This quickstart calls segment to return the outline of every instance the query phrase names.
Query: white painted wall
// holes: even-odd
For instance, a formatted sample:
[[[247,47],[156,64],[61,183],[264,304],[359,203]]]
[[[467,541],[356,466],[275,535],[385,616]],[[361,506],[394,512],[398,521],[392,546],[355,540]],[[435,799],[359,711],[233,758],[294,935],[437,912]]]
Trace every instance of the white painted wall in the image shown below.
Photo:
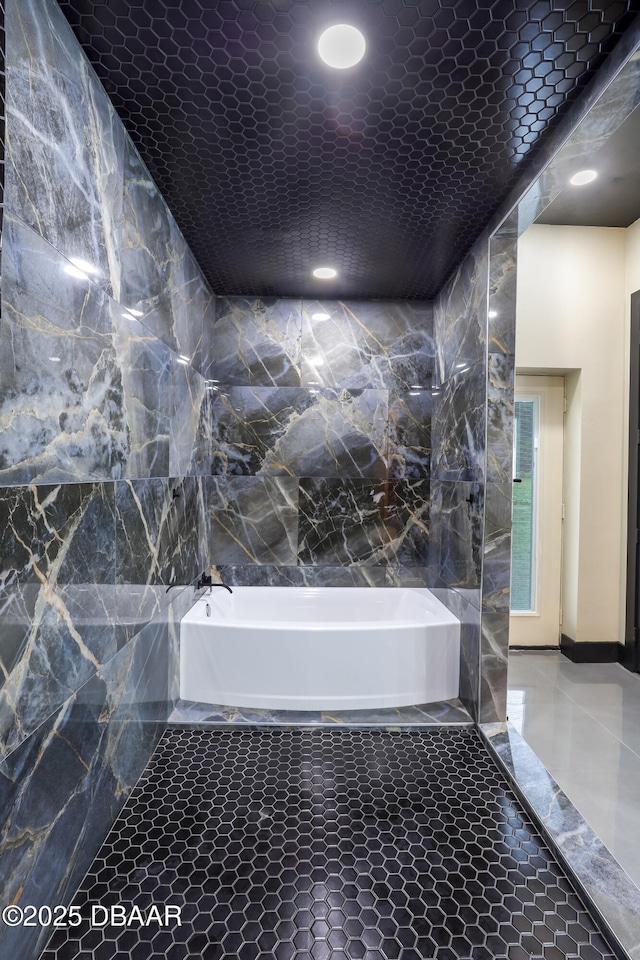
[[[533,225],[520,240],[518,254],[516,369],[531,372],[566,374],[569,400],[565,454],[566,509],[563,578],[565,620],[561,630],[578,642],[624,640],[624,595],[623,534],[626,522],[626,436],[628,379],[628,293],[632,275],[627,265],[627,248],[640,251],[640,229],[636,238],[635,229]],[[632,257],[640,280],[640,255]]]

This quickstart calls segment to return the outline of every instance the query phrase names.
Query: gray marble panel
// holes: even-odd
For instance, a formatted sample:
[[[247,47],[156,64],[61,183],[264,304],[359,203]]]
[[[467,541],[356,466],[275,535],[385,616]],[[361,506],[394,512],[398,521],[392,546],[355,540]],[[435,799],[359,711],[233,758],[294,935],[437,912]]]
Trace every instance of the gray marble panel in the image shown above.
[[[182,259],[189,254],[183,239],[156,186],[133,144],[127,139],[125,146],[123,215],[121,241],[121,303],[143,321],[146,327],[171,348],[179,352],[174,320],[174,301],[182,306],[182,283],[185,278],[180,276]],[[196,339],[200,327],[196,324]],[[178,289],[174,286],[177,277]]]
[[[298,554],[300,564],[350,564],[384,565],[395,562],[406,565],[426,566],[429,532],[429,480],[394,481],[319,479],[302,479],[300,485],[299,547]]]
[[[459,620],[461,624],[460,671],[460,699],[473,718],[477,720],[478,708],[480,661],[480,610],[459,592],[448,588],[430,588],[434,594]]]
[[[119,293],[119,231],[122,215],[124,128],[55,0],[23,0],[7,4],[6,17],[7,87],[6,172],[5,209],[41,234],[69,259],[79,258],[90,266],[92,280],[117,297]]]
[[[440,384],[452,378],[464,367],[478,363],[484,363],[487,339],[488,253],[488,241],[483,235],[442,290],[434,304],[434,333],[438,348],[435,383]]]
[[[480,700],[477,720],[481,723],[501,722],[506,719],[507,673],[508,655],[509,615],[508,611],[495,612],[483,609],[481,617],[480,683]]]
[[[217,297],[216,302],[213,341],[213,364],[206,373],[223,385],[286,386],[300,386],[300,374],[301,301],[297,299],[256,299],[240,297]]]
[[[302,332],[301,381],[303,385],[353,389],[362,388],[386,388],[404,391],[431,387],[435,352],[433,336],[433,312],[431,303],[403,301],[302,301]]]
[[[173,476],[190,476],[211,473],[213,445],[212,440],[212,400],[214,395],[201,375],[181,358],[171,355],[172,414],[170,422],[169,461],[169,473]]]
[[[432,572],[432,583],[461,590],[477,590],[481,587],[484,490],[482,484],[431,480],[431,534],[429,552],[429,566]]]
[[[485,489],[485,522],[482,597],[483,611],[509,612],[510,590],[511,550],[512,483],[497,484],[489,482]]]
[[[142,772],[162,732],[167,712],[168,625],[161,621],[145,627],[136,640],[119,653],[0,765],[0,874],[3,880],[4,902],[22,904],[69,903],[79,883]],[[0,926],[0,954],[24,960],[38,956],[50,934],[50,929]]]
[[[171,364],[172,352],[137,319],[122,311],[118,304],[112,302],[111,306],[114,321],[115,339],[122,368],[122,382],[124,409],[130,454],[123,475],[133,478],[155,476],[167,477],[170,466],[170,427],[173,410]]]
[[[215,364],[214,343],[215,324],[217,309],[217,299],[212,293],[210,298],[206,303],[203,314],[202,337],[201,348],[194,359],[194,365],[205,378],[209,380],[215,376],[214,369]]]
[[[209,477],[206,481],[207,496],[210,509],[211,562],[217,565],[252,563],[274,565],[295,565],[298,533],[298,480],[290,477]]]
[[[325,565],[321,566],[279,566],[248,564],[223,565],[213,567],[214,580],[219,580],[233,586],[267,586],[354,587],[382,587],[389,586],[389,569],[384,567]]]
[[[9,483],[99,480],[121,475],[130,454],[121,394],[121,374],[117,365],[111,325],[111,302],[91,281],[67,272],[71,265],[35,232],[5,216],[3,239],[3,298],[0,336],[0,482]]]
[[[115,551],[113,540],[115,528],[114,492],[112,483],[88,484],[32,485],[26,487],[4,488],[0,501],[0,591],[20,583],[114,583]]]
[[[461,366],[457,373],[433,391],[434,411],[432,422],[433,449],[432,454],[432,476],[445,480],[477,481],[483,479],[485,466],[486,401],[486,368],[485,361]]]
[[[209,309],[213,296],[193,255],[180,234],[176,238],[174,229],[173,247],[175,252],[172,261],[172,268],[169,287],[175,340],[178,354],[188,359],[194,366],[199,367],[202,360],[204,318]]]
[[[382,585],[390,587],[409,588],[431,588],[431,570],[427,565],[421,566],[406,566],[400,563],[393,563],[384,568],[386,576],[385,581]]]
[[[426,478],[430,476],[431,468],[431,440],[433,401],[431,390],[390,391],[389,399],[389,456],[388,477],[397,479],[404,478],[411,479]]]
[[[488,357],[487,386],[487,435],[486,439],[487,451],[486,475],[488,480],[499,482],[511,482],[513,478],[513,438],[515,359],[513,353],[509,355],[490,353]]]
[[[490,246],[489,278],[488,347],[489,353],[515,354],[515,332],[517,269],[517,240],[512,236],[491,237]]]
[[[159,478],[119,481],[116,485],[116,584],[164,585],[165,589],[172,584],[183,585],[194,581],[200,571],[200,553],[198,545],[198,503],[196,478],[185,477],[181,478]]]
[[[484,724],[480,729],[491,751],[534,813],[560,856],[582,888],[581,892],[604,920],[628,956],[637,960],[640,956],[640,891],[579,812],[569,800],[529,746],[508,723]]]
[[[2,636],[0,655],[3,672],[3,684],[0,690],[0,756],[8,755],[99,668],[117,652],[113,588],[92,583],[68,584],[56,582],[53,575],[50,580],[38,585],[31,583],[6,588],[1,596]]]
[[[295,388],[232,387],[213,395],[213,433],[217,441],[212,472],[218,474],[287,476],[384,476],[387,472],[387,392],[368,390],[357,391]]]

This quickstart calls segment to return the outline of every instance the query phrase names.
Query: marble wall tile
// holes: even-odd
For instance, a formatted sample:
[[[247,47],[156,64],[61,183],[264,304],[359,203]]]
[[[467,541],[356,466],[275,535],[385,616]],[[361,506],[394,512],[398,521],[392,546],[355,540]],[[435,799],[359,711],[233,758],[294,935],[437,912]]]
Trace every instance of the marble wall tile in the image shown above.
[[[213,341],[213,363],[206,373],[223,385],[288,386],[300,386],[301,301],[296,299],[256,299],[240,297],[217,297],[216,302]]]
[[[495,612],[483,609],[481,621],[480,682],[480,692],[478,712],[478,722],[483,723],[492,723],[505,719],[507,687],[506,681],[508,658],[509,611]]]
[[[299,388],[231,387],[213,394],[213,433],[217,439],[213,468],[215,474],[279,476],[384,476],[387,471],[387,392],[370,390],[355,391]]]
[[[187,359],[195,366],[199,366],[202,356],[204,318],[213,296],[191,252],[181,234],[176,237],[177,226],[173,228],[173,245],[176,252],[172,262],[169,291],[171,300],[172,325],[178,354]]]
[[[83,682],[115,653],[117,645],[114,625],[115,613],[113,592],[106,584],[112,583],[116,564],[112,538],[116,527],[112,484],[34,486],[7,489],[0,499],[0,551],[3,557],[0,578],[0,615],[1,619],[0,660],[3,682],[0,692],[0,755],[5,755],[23,740]]]
[[[207,497],[210,509],[210,531],[211,541],[210,560],[212,564],[239,564],[252,563],[290,566],[297,564],[298,512],[298,480],[290,477],[208,477],[206,481]]]
[[[435,586],[437,577],[440,586],[462,590],[477,590],[481,587],[484,485],[478,483],[431,480],[431,533],[429,549],[429,565]]]
[[[117,304],[112,304],[116,344],[122,367],[122,393],[129,448],[129,456],[125,467],[120,475],[133,478],[146,477],[165,477],[169,474],[170,460],[170,426],[173,413],[171,364],[172,354],[168,347],[135,318],[123,313]]]
[[[215,363],[214,338],[217,307],[217,298],[211,293],[204,306],[203,313],[201,349],[196,353],[193,363],[196,368],[207,380],[211,380],[214,376]]]
[[[130,453],[122,400],[122,381],[111,330],[111,301],[89,279],[68,274],[69,262],[33,231],[5,215],[3,235],[3,303],[0,339],[0,480],[3,484],[104,479],[121,474]]]
[[[112,483],[34,485],[4,489],[0,502],[0,592],[19,583],[113,583],[115,569],[115,552],[113,542],[115,527],[114,497]]]
[[[490,239],[489,280],[488,343],[488,353],[515,355],[515,327],[517,284],[517,238],[508,232]]]
[[[486,365],[484,361],[460,367],[457,373],[434,390],[434,412],[432,420],[432,475],[442,480],[479,481],[483,479],[485,468],[486,396]]]
[[[218,564],[212,568],[214,578],[230,585],[273,586],[298,586],[321,587],[337,586],[352,587],[384,587],[389,585],[387,568],[376,566],[345,566],[341,565],[303,566],[278,566],[249,564],[243,565],[234,565]]]
[[[390,391],[389,400],[389,411],[388,476],[393,479],[405,478],[409,479],[428,478],[431,474],[432,421],[433,399],[430,389],[408,391]]]
[[[514,406],[515,358],[513,354],[509,355],[490,353],[488,357],[487,382],[487,400],[486,475],[487,481],[502,482],[511,482],[513,478],[513,428]]]
[[[171,355],[171,377],[172,411],[170,422],[169,461],[169,471],[172,476],[191,476],[211,473],[213,448],[212,435],[212,405],[213,395],[203,377],[192,367],[174,355]]]
[[[80,258],[93,267],[92,279],[109,293],[119,296],[120,267],[117,237],[122,216],[124,129],[87,59],[80,53],[76,39],[55,0],[23,0],[6,5],[7,58],[6,207],[18,219],[38,232],[68,259]]]
[[[379,481],[348,479],[302,479],[300,483],[299,538],[298,556],[300,564],[387,564],[393,562],[408,565],[425,566],[427,559],[429,516],[429,481]]]
[[[461,592],[448,588],[432,588],[432,592],[459,620],[461,625],[460,640],[460,685],[459,696],[472,718],[477,720],[480,659],[479,653],[480,643],[480,611],[477,604],[471,603]]]
[[[116,509],[116,583],[156,585],[188,584],[196,579],[200,570],[200,552],[198,546],[198,503],[196,477],[156,478],[119,481],[116,485],[115,503]]]
[[[5,903],[69,903],[78,885],[143,770],[162,732],[166,708],[169,642],[167,621],[149,624],[130,645],[120,652],[38,728],[37,732],[0,763],[0,869]],[[26,960],[38,956],[50,934],[49,928],[12,928],[2,925],[0,932],[0,954]]]
[[[462,367],[485,362],[487,334],[488,258],[488,242],[483,236],[450,279],[434,304],[434,335],[437,345],[437,360],[434,381],[437,386],[454,377]]]
[[[490,482],[486,485],[485,494],[484,557],[483,570],[482,599],[483,609],[495,612],[509,612],[511,552],[512,483],[497,484]]]
[[[303,386],[323,386],[337,388],[386,388],[404,391],[431,386],[435,352],[433,336],[433,313],[431,303],[404,301],[306,301],[302,303],[301,382]]]
[[[181,294],[172,287],[172,280],[179,263],[186,253],[185,244],[156,186],[133,144],[127,138],[124,155],[124,191],[122,228],[120,253],[122,274],[120,302],[142,319],[146,327],[169,347],[177,351],[178,346],[172,310],[172,295],[179,300]]]

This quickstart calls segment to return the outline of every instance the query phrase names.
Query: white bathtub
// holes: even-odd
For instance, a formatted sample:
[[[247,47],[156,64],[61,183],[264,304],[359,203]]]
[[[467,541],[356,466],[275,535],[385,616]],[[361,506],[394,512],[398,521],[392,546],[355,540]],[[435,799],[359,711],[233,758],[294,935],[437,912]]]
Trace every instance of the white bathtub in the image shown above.
[[[426,589],[234,587],[232,596],[224,588],[214,587],[212,593],[202,596],[180,622],[180,698],[210,704],[271,709],[312,710],[346,710],[414,705],[458,697],[460,622]]]

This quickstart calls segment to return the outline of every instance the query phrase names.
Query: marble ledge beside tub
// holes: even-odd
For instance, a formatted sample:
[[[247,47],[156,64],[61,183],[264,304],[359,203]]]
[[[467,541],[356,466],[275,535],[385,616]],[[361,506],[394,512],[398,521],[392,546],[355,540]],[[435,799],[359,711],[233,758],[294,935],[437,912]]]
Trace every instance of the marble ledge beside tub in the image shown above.
[[[402,707],[344,711],[312,711],[272,710],[223,706],[179,700],[168,718],[168,725],[183,726],[212,727],[247,724],[253,726],[337,726],[366,728],[377,727],[388,729],[403,729],[429,725],[471,725],[473,721],[461,701],[457,699],[451,701]]]
[[[618,955],[640,960],[640,891],[561,789],[536,755],[510,724],[498,723],[479,724],[479,730],[499,764],[540,823],[555,848],[555,852],[578,884],[579,890],[624,951]]]

